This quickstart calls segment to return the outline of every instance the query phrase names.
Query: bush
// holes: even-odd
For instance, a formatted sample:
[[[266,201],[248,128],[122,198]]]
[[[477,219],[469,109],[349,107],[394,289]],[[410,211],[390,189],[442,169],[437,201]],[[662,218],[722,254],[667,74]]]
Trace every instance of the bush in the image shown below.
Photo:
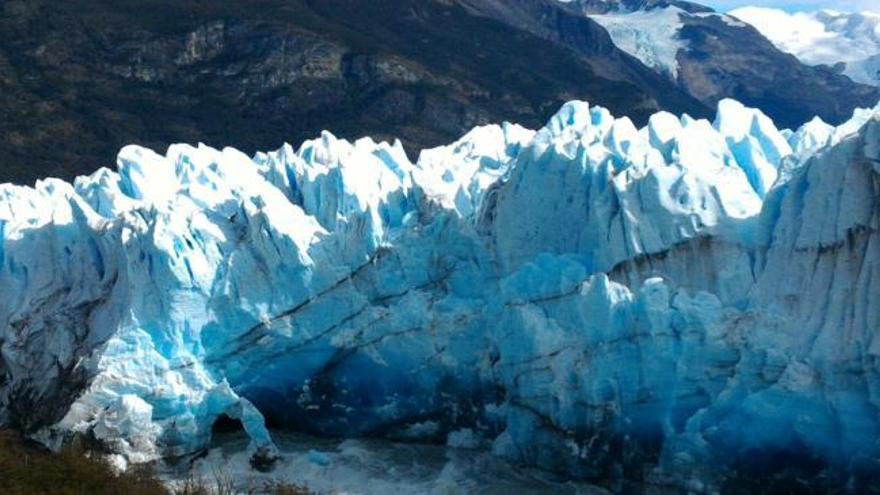
[[[0,430],[0,493],[7,495],[119,495],[167,495],[167,490],[154,476],[152,470],[147,467],[133,468],[124,473],[116,473],[108,463],[99,457],[90,455],[81,448],[68,448],[57,454],[31,443],[12,431]]]
[[[297,485],[274,483],[268,483],[265,487],[265,493],[271,495],[312,495],[312,492],[305,487]]]
[[[133,466],[123,473],[118,473],[103,458],[91,454],[81,446],[68,447],[59,453],[54,453],[24,438],[16,432],[0,429],[0,495],[236,495],[234,480],[219,469],[214,470],[212,479],[202,480],[191,475],[169,491],[158,479],[150,466]],[[252,485],[243,491],[248,495],[312,495],[306,487],[275,482]]]
[[[179,482],[171,492],[171,495],[296,495],[314,495],[308,488],[297,485],[281,483],[274,481],[268,481],[261,483],[257,481],[250,481],[243,490],[236,491],[231,479],[215,470],[212,474],[212,479],[207,480],[196,478],[191,474],[185,479]]]

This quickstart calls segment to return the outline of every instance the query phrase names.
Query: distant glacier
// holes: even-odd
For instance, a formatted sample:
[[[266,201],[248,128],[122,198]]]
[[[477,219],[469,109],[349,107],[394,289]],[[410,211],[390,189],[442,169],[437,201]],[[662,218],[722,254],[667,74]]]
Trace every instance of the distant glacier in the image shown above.
[[[0,185],[0,424],[21,429],[52,447],[79,433],[104,445],[120,465],[194,456],[206,449],[218,419],[241,421],[257,466],[267,468],[275,454],[273,428],[342,438],[365,437],[483,447],[504,459],[574,479],[597,480],[616,490],[626,479],[710,494],[764,479],[801,480],[858,491],[880,481],[880,108],[857,111],[850,121],[836,128],[816,119],[796,131],[780,130],[762,112],[725,99],[714,122],[658,112],[644,129],[585,102],[569,102],[538,132],[510,124],[477,128],[451,145],[426,151],[412,164],[399,143],[347,142],[327,133],[312,142],[250,157],[235,150],[174,145],[163,155],[133,145],[120,151],[116,171],[102,169],[71,184],[49,178],[30,187]]]

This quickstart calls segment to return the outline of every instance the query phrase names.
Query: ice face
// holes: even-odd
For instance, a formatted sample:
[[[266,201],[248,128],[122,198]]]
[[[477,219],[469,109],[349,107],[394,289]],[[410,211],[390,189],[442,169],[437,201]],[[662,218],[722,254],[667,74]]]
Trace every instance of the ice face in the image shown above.
[[[505,123],[501,126],[494,125],[475,128],[461,139],[451,145],[423,151],[420,155],[418,165],[414,172],[415,182],[422,188],[429,199],[438,202],[443,208],[456,211],[463,218],[471,219],[481,207],[484,192],[508,172],[510,164],[524,146],[529,143],[534,136],[534,132],[514,124]]]
[[[747,124],[736,140],[730,139],[729,118],[719,111],[720,132],[707,122],[660,112],[651,118],[647,127],[638,132],[627,118],[616,120],[604,110],[580,103],[567,105],[548,126],[537,134],[532,145],[519,154],[508,179],[485,194],[491,198],[482,214],[481,227],[489,232],[503,267],[512,270],[543,252],[580,254],[590,271],[608,271],[629,260],[664,252],[673,246],[698,237],[717,235],[738,243],[749,243],[752,236],[744,220],[756,216],[761,208],[761,193],[751,185],[749,173],[764,167],[774,167],[765,155],[742,155],[738,160],[733,150],[738,143],[770,141],[761,126]],[[743,109],[742,120],[751,122],[752,110]],[[770,156],[778,161],[783,157],[781,153]]]
[[[71,433],[89,433],[130,462],[195,454],[209,444],[218,417],[240,420],[254,452],[272,455],[271,426],[339,437],[367,436],[437,442],[491,444],[494,454],[569,476],[609,479],[634,478],[715,490],[732,477],[732,464],[792,452],[822,462],[841,477],[877,472],[878,390],[880,248],[877,244],[880,146],[880,112],[865,109],[837,129],[815,120],[796,131],[778,131],[766,115],[725,100],[714,123],[660,112],[643,129],[584,102],[569,102],[537,133],[510,124],[477,128],[454,144],[425,152],[412,164],[399,143],[347,142],[326,133],[314,141],[248,157],[232,149],[174,145],[163,155],[135,146],[121,150],[116,171],[104,169],[69,184],[51,179],[30,188],[0,185],[0,344],[0,420],[56,445]]]

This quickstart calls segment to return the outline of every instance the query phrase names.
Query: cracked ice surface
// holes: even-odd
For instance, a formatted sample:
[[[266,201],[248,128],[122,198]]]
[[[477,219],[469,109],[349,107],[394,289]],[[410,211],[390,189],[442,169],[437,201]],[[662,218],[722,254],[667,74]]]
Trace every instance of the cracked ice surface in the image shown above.
[[[52,445],[74,432],[92,435],[130,462],[195,454],[208,445],[215,421],[222,415],[241,420],[253,448],[273,449],[269,426],[327,436],[488,443],[496,455],[570,476],[590,478],[645,478],[705,489],[721,486],[731,463],[758,453],[796,452],[819,458],[843,473],[876,472],[880,429],[877,357],[880,353],[880,248],[877,237],[880,182],[880,112],[865,109],[837,129],[815,120],[796,131],[780,131],[761,112],[725,100],[714,122],[658,113],[644,129],[583,102],[570,102],[537,133],[510,124],[477,128],[450,146],[426,151],[412,164],[399,143],[345,142],[328,133],[301,145],[248,157],[235,150],[174,145],[164,156],[134,145],[120,151],[117,171],[102,169],[71,184],[48,179],[31,188],[0,185],[0,369],[0,422],[25,429]]]

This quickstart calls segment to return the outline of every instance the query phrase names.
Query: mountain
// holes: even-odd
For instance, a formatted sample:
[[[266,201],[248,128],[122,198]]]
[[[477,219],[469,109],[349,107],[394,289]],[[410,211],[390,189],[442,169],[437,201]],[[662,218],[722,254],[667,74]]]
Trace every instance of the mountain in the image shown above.
[[[559,2],[575,8],[588,15],[618,13],[630,13],[642,11],[661,10],[672,8],[691,13],[714,13],[714,9],[698,3],[681,0],[556,0]]]
[[[783,126],[793,128],[817,115],[837,125],[856,107],[873,106],[880,97],[880,90],[857,85],[830,70],[806,67],[775,49],[752,29],[731,26],[731,19],[711,14],[704,6],[678,1],[581,1],[578,5],[551,0],[390,0],[358,2],[352,0],[134,1],[10,0],[3,2],[0,29],[0,182],[32,184],[35,179],[50,176],[70,179],[112,162],[118,148],[133,142],[160,150],[177,141],[234,146],[248,153],[304,140],[327,128],[350,140],[366,135],[379,139],[400,138],[409,154],[448,142],[476,125],[507,120],[538,128],[563,102],[576,98],[596,102],[641,124],[659,109],[706,118],[721,98],[731,96],[762,108]],[[592,13],[632,12],[632,19],[681,9],[681,54],[664,48],[660,60],[678,59],[678,78],[648,66],[619,48]],[[676,32],[671,24],[660,31]]]
[[[304,140],[327,128],[352,139],[367,135],[382,138],[399,137],[410,152],[448,142],[478,124],[510,119],[537,128],[564,102],[575,97],[597,101],[640,122],[662,107],[704,115],[709,109],[613,46],[605,31],[593,22],[569,16],[582,33],[580,41],[591,50],[576,52],[503,22],[474,14],[454,0],[391,0],[356,2],[351,0],[133,1],[10,0],[3,3],[0,30],[0,145],[5,155],[0,164],[0,182],[32,183],[36,178],[51,176],[69,179],[112,162],[118,148],[136,142],[162,150],[177,141],[235,146],[248,152]]]
[[[735,17],[718,13],[695,3],[658,0],[560,0],[562,5],[574,12],[588,16],[608,30],[615,44],[676,84],[683,90],[706,105],[713,107],[722,99],[731,97],[766,111],[781,127],[796,128],[816,114],[829,122],[840,123],[848,117],[853,107],[874,105],[880,96],[877,88],[855,83],[831,68],[806,66],[774,45],[759,31]],[[771,17],[764,17],[765,21],[777,25],[785,25]],[[817,100],[816,94],[826,95]]]
[[[756,27],[781,50],[796,56],[803,62],[810,65],[825,65],[833,67],[857,82],[880,86],[880,14],[870,12],[850,13],[832,11],[800,12],[790,14],[782,10],[756,7],[744,7],[730,12],[734,16]]]
[[[0,415],[0,421],[55,446],[79,433],[128,462],[196,458],[211,441],[215,424],[239,423],[250,440],[255,467],[268,468],[275,453],[270,428],[330,436],[491,445],[493,455],[555,473],[560,479],[587,478],[620,492],[626,480],[705,493],[796,492],[805,486],[863,493],[879,481],[880,306],[880,109],[862,110],[837,129],[817,119],[795,131],[779,131],[769,116],[724,99],[713,122],[658,112],[642,127],[585,102],[568,102],[538,132],[510,124],[476,128],[450,145],[426,151],[412,164],[399,144],[340,140],[331,134],[251,158],[235,149],[174,145],[164,155],[132,145],[119,152],[117,171],[103,169],[69,183],[54,179],[29,187],[0,185]]]

